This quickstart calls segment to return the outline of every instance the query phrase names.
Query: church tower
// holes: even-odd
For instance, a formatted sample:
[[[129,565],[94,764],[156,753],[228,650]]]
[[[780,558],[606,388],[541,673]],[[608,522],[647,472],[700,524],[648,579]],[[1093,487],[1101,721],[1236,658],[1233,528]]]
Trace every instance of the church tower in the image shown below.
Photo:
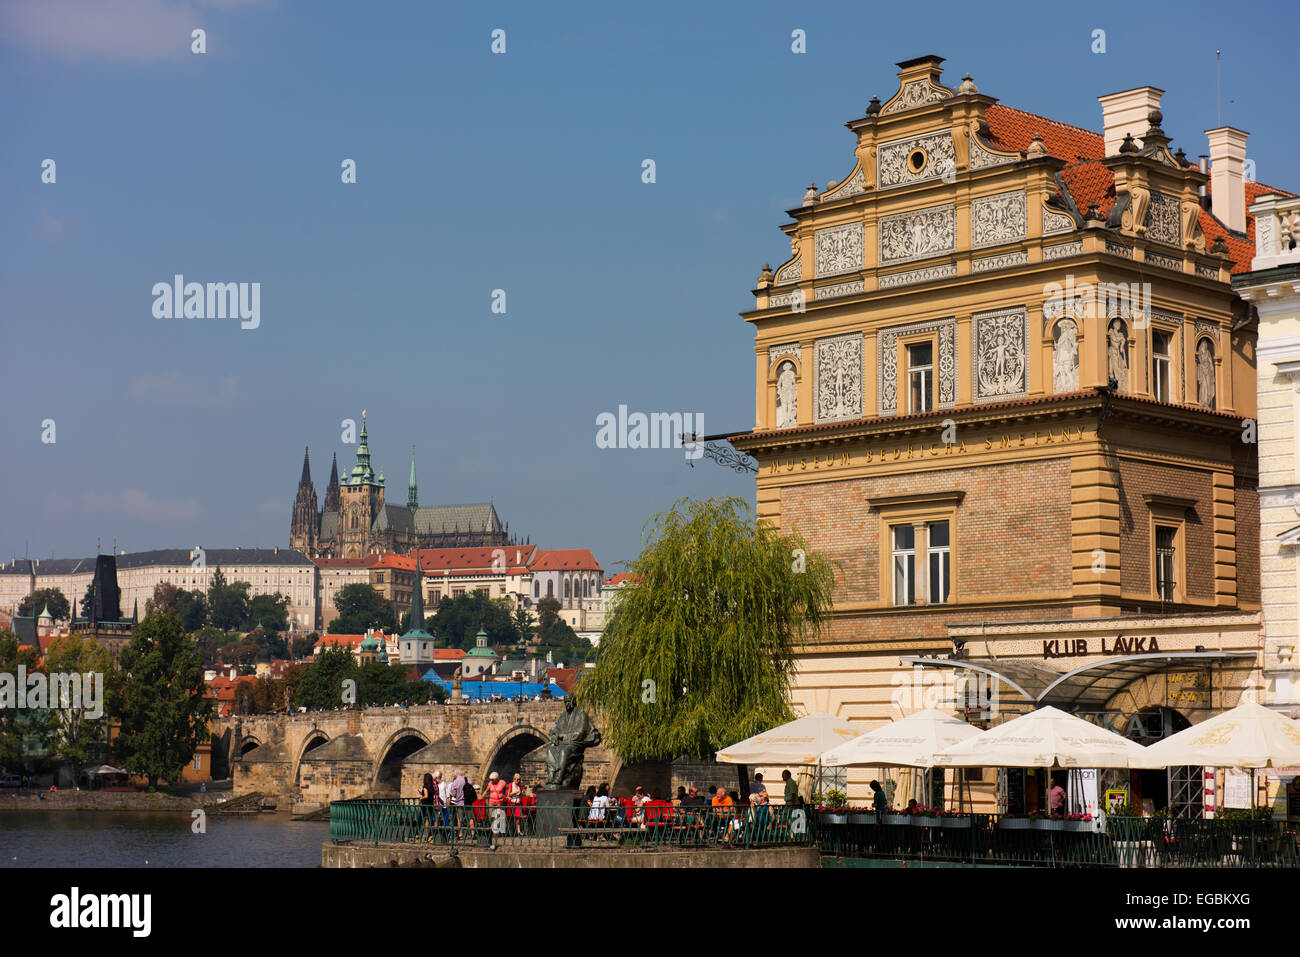
[[[301,551],[308,556],[316,553],[319,537],[319,513],[317,507],[317,497],[310,475],[309,450],[306,450],[301,476],[294,505],[291,522],[290,547]]]
[[[364,557],[369,551],[372,526],[384,503],[384,481],[382,476],[377,476],[371,464],[365,415],[363,409],[363,421],[356,463],[340,489],[340,557],[355,558]]]

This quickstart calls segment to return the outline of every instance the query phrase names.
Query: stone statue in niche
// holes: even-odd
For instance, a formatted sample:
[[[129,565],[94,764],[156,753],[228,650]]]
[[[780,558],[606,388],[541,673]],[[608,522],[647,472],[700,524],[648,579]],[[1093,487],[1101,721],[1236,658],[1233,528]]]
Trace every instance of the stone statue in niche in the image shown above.
[[[1078,387],[1078,372],[1079,356],[1077,338],[1077,326],[1073,319],[1066,318],[1057,323],[1054,333],[1053,356],[1053,391],[1059,394],[1076,391]]]
[[[1114,318],[1108,326],[1108,367],[1109,379],[1113,382],[1120,393],[1127,393],[1129,389],[1129,372],[1127,330],[1122,320]]]
[[[790,362],[783,362],[778,369],[776,388],[776,428],[794,427],[797,423],[797,383],[794,365]]]
[[[1213,348],[1209,340],[1202,337],[1198,344],[1196,354],[1197,401],[1203,408],[1214,409],[1216,400],[1216,387]]]

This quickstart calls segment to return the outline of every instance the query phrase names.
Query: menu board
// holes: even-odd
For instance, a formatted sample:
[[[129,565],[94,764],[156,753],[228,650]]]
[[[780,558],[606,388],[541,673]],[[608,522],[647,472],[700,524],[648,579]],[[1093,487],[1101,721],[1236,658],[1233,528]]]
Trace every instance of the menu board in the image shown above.
[[[1225,774],[1222,806],[1226,808],[1244,809],[1252,807],[1251,796],[1251,778],[1249,774],[1228,770]]]
[[[1006,769],[1007,791],[1007,814],[1026,814],[1025,785],[1025,773],[1023,769],[1017,768]]]

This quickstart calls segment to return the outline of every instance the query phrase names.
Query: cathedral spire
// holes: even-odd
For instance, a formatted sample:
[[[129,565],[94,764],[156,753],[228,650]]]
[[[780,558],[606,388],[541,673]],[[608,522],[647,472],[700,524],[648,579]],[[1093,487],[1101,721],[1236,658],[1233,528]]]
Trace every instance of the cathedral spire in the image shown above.
[[[415,449],[412,445],[412,452],[409,481],[408,486],[408,495],[407,506],[413,511],[418,508],[418,486],[416,474]]]
[[[331,511],[336,512],[340,511],[340,498],[337,462],[337,453],[334,453],[329,482],[326,492],[324,507],[324,511]]]
[[[311,483],[309,460],[309,448],[305,449],[302,473],[300,480],[300,486]]]

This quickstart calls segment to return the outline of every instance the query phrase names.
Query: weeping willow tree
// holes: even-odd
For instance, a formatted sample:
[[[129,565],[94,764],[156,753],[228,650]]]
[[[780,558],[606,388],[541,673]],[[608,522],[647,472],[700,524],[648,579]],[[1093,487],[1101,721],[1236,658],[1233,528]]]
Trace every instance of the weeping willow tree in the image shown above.
[[[787,702],[796,645],[813,640],[829,622],[834,574],[828,559],[809,553],[800,537],[784,535],[767,523],[756,523],[743,499],[678,500],[669,511],[653,515],[643,530],[643,553],[629,566],[629,576],[600,640],[594,668],[584,676],[576,691],[579,703],[596,714],[606,741],[628,762],[669,760],[681,756],[709,759],[717,750],[792,719]]]

